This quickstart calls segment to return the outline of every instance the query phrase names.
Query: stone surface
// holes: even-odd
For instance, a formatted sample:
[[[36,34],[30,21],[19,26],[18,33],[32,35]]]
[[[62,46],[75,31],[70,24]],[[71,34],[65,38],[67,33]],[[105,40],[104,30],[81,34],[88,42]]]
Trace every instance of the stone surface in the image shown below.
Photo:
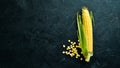
[[[119,3],[120,5],[120,0],[0,0],[0,68],[119,68],[120,64],[119,59],[120,61],[120,10]],[[67,40],[70,39],[74,41],[77,40],[76,26],[76,22],[75,18],[76,12],[80,10],[83,6],[87,6],[91,11],[92,9],[95,18],[94,27],[94,55],[89,63],[86,63],[73,58],[71,58],[67,56],[62,54],[62,50],[63,50],[62,46],[63,44],[67,44]]]

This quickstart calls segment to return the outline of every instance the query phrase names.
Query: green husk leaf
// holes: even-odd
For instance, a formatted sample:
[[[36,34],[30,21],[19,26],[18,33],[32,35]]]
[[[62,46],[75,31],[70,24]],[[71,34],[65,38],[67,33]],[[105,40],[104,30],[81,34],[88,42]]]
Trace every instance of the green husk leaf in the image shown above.
[[[77,20],[78,32],[78,39],[80,43],[78,44],[81,45],[82,45],[82,40],[81,31],[81,27],[80,27],[82,23],[80,18],[79,11],[77,14]]]
[[[95,25],[94,20],[93,12],[91,11],[90,10],[90,15],[92,22],[93,25]]]
[[[80,43],[79,44],[80,46],[84,57],[87,58],[88,56],[87,44],[87,40],[86,39],[84,27],[81,20],[81,15],[80,17],[79,13],[77,13],[77,20],[78,32],[78,39]]]

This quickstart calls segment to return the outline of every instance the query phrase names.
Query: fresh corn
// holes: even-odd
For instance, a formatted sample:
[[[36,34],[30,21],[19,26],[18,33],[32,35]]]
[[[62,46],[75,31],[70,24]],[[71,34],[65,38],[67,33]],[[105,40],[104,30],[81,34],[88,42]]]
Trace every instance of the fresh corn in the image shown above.
[[[92,24],[92,20],[89,13],[88,9],[85,7],[82,9],[82,19],[85,30],[86,38],[87,38],[88,48],[88,52],[92,54],[93,52],[93,35]]]
[[[93,56],[93,34],[92,25],[92,21],[91,16],[87,8],[85,7],[83,7],[82,10],[82,19],[81,17],[78,12],[77,14],[77,18],[78,32],[78,39],[80,40],[80,44],[79,44],[81,48],[83,55],[85,59],[85,61],[89,62],[90,61],[90,57]]]

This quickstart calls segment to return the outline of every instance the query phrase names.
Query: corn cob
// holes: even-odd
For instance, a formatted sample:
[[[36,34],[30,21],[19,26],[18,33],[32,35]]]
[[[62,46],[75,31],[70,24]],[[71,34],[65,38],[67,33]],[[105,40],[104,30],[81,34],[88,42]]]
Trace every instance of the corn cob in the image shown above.
[[[77,18],[78,32],[78,38],[80,42],[79,44],[81,48],[83,55],[85,59],[85,61],[89,62],[90,60],[90,58],[93,54],[93,37],[92,33],[93,35],[92,26],[92,20],[89,13],[88,9],[85,7],[83,7],[82,10],[82,19],[81,17],[78,12],[77,14]]]
[[[93,45],[92,47],[93,43],[93,38],[92,31],[93,33],[92,28],[92,21],[88,10],[85,6],[82,10],[82,19],[85,30],[86,38],[87,38],[88,48],[89,53],[93,53]]]

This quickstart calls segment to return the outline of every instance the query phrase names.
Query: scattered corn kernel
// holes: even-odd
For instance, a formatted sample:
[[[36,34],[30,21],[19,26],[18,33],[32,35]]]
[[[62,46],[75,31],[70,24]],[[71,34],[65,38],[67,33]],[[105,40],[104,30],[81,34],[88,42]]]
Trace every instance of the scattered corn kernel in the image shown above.
[[[63,51],[62,53],[65,54],[67,52]]]
[[[80,57],[80,55],[78,53],[76,56]]]
[[[83,60],[83,58],[80,58],[80,60]]]
[[[71,40],[68,40],[68,42],[71,42]]]
[[[75,57],[78,58],[78,56]]]
[[[77,45],[76,48],[80,48],[81,47]]]
[[[71,56],[72,57],[76,54],[73,53],[69,55]]]
[[[73,42],[69,42],[72,44],[73,44]]]
[[[80,53],[83,54],[83,52]]]
[[[67,46],[63,45],[64,48]]]
[[[66,51],[66,55],[69,55],[70,53]]]
[[[72,43],[75,45],[76,43],[77,42]]]
[[[74,57],[75,55],[75,58],[79,58],[80,57],[80,53],[79,55],[77,48],[80,48],[80,46],[76,44],[77,43],[69,40],[67,41],[70,42],[70,45],[66,47],[67,46],[63,45],[63,48],[66,48],[66,51],[63,51],[63,54],[69,55],[70,57]],[[80,59],[82,60],[81,57]]]
[[[69,45],[66,49],[67,50],[71,49]]]

